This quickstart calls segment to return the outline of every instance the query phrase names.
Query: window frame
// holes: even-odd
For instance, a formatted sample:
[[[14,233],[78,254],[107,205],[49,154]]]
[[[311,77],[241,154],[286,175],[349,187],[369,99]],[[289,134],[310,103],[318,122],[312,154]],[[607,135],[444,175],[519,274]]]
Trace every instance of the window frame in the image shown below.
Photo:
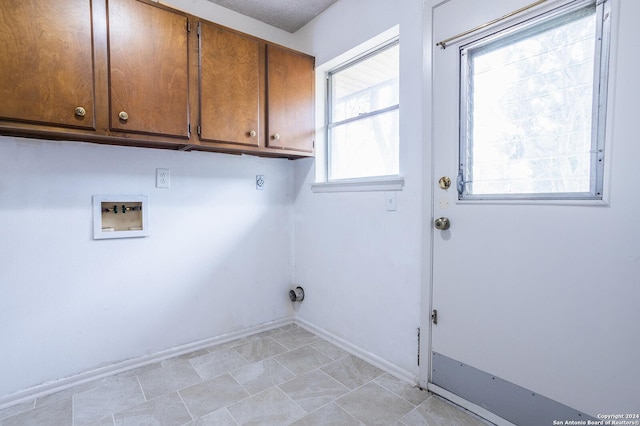
[[[459,47],[459,124],[457,193],[459,201],[588,201],[604,201],[605,142],[609,72],[609,59],[611,32],[611,21],[610,0],[576,0],[535,16],[521,20],[497,31],[487,31]],[[468,115],[469,95],[468,85],[469,77],[468,51],[473,49],[484,46],[518,32],[523,31],[547,21],[593,5],[596,10],[596,25],[593,78],[594,88],[592,98],[591,151],[590,192],[527,193],[469,194],[466,189],[466,184],[471,182],[468,178],[470,171],[470,165],[466,155],[470,146],[470,140],[467,120],[463,118]]]
[[[398,170],[396,174],[380,175],[371,175],[349,178],[332,178],[330,173],[332,157],[332,129],[338,126],[370,118],[379,115],[400,109],[400,91],[398,87],[398,103],[384,108],[372,111],[353,117],[348,118],[337,122],[333,122],[333,81],[332,76],[339,72],[352,67],[381,53],[400,44],[399,36],[395,36],[385,41],[370,49],[327,71],[326,78],[325,127],[325,138],[326,160],[324,165],[325,169],[326,183],[332,183],[379,180],[384,181],[399,176],[400,170],[400,164],[398,164]],[[400,144],[399,133],[398,135],[398,144]],[[400,151],[400,145],[397,150]]]

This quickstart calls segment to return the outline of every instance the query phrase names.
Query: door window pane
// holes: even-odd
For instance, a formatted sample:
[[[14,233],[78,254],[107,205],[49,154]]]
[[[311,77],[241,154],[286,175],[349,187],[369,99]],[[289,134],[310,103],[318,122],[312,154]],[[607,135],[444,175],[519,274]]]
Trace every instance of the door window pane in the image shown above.
[[[461,198],[477,196],[484,198],[518,196],[525,198],[601,198],[602,141],[598,140],[599,114],[605,114],[598,106],[601,89],[597,12],[594,4],[543,20],[537,23],[461,50],[463,69],[463,126],[461,148],[462,181]]]

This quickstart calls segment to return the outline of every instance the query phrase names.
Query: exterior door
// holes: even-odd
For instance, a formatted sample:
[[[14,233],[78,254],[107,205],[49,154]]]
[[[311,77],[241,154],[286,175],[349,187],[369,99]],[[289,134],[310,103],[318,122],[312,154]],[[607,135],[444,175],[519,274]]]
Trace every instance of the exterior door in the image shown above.
[[[444,50],[435,43],[498,18],[529,4],[530,0],[502,2],[466,0],[433,3],[433,104],[432,139],[433,143],[432,292],[432,308],[437,311],[437,322],[431,325],[430,388],[437,393],[455,395],[521,426],[595,417],[603,413],[639,413],[637,384],[640,372],[635,359],[640,345],[635,328],[640,318],[638,283],[640,279],[640,228],[636,216],[640,206],[636,195],[637,167],[631,163],[639,155],[637,144],[626,137],[634,134],[633,126],[616,115],[633,108],[638,91],[637,79],[615,61],[631,54],[633,44],[621,40],[617,56],[612,48],[608,78],[609,90],[606,123],[604,201],[598,202],[545,200],[459,201],[456,180],[460,168],[459,137],[464,117],[460,118],[460,49],[470,38],[450,42]],[[611,2],[612,26],[629,41],[640,34],[632,19],[617,18],[621,5],[640,14],[640,7],[631,0]],[[448,217],[450,229],[435,230],[434,220]],[[441,177],[449,177],[452,185],[446,190],[438,184]],[[533,17],[534,9],[524,14]]]

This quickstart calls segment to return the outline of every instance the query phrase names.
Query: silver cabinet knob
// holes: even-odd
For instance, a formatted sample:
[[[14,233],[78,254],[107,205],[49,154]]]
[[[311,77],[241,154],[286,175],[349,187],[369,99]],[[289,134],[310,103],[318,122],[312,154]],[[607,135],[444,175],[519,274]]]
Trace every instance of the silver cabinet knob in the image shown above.
[[[86,113],[85,107],[79,106],[75,108],[75,115],[79,117],[84,117]]]
[[[277,141],[278,140],[280,140],[280,136],[279,133],[275,133],[272,137],[273,139]]]
[[[118,115],[121,120],[126,121],[128,120],[128,113],[124,111],[121,111]]]
[[[249,132],[249,136],[251,137],[255,137],[257,134],[258,133],[254,130],[252,130]]]

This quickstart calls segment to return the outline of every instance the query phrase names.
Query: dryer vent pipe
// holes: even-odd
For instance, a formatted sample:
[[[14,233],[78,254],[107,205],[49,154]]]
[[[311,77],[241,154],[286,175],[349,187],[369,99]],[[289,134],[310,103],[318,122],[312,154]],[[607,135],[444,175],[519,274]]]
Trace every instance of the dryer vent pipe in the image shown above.
[[[298,286],[296,289],[292,290],[289,291],[289,297],[292,302],[300,301],[304,300],[304,291],[302,287]]]

